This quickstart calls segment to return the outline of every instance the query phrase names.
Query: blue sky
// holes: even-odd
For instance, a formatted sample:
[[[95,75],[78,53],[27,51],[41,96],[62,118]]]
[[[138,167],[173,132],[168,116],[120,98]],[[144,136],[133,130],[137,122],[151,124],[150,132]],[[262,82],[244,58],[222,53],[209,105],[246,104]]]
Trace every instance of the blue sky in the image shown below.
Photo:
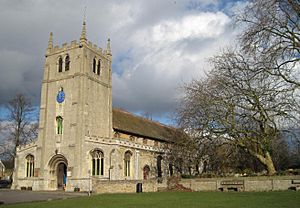
[[[233,45],[239,30],[234,23],[233,15],[241,11],[245,4],[244,1],[190,0],[114,0],[110,1],[104,0],[64,0],[60,1],[50,0],[0,0],[0,68],[1,72],[0,81],[0,118],[5,113],[3,106],[16,92],[22,92],[29,96],[35,106],[39,105],[41,84],[43,71],[44,55],[50,31],[54,33],[54,44],[58,45],[80,38],[84,7],[87,6],[87,34],[88,40],[105,49],[107,37],[111,38],[113,57],[113,105],[138,114],[151,114],[153,119],[169,124],[173,122],[171,118],[182,96],[181,87],[193,79],[197,79],[210,69],[207,59],[217,53],[223,48]]]

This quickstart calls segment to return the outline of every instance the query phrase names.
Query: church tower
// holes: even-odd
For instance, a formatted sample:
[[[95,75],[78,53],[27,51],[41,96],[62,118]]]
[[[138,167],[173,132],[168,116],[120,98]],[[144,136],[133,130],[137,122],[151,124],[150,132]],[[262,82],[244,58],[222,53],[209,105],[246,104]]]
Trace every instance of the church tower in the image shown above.
[[[44,75],[42,86],[38,145],[40,148],[40,174],[51,180],[51,176],[44,175],[56,170],[58,163],[62,164],[62,171],[65,174],[74,178],[82,178],[88,174],[82,171],[86,169],[84,165],[86,155],[83,149],[85,136],[91,135],[109,139],[112,135],[112,78],[110,41],[108,38],[107,49],[103,50],[90,42],[87,42],[86,31],[86,24],[84,20],[80,38],[80,42],[72,41],[70,45],[64,44],[60,48],[57,46],[53,47],[52,32],[50,35],[46,56]],[[50,188],[56,188],[56,175],[52,177],[54,184],[49,184]],[[48,166],[49,170],[41,171]]]
[[[75,182],[68,181],[72,187],[76,186],[76,179],[85,178],[89,175],[86,166],[85,138],[91,136],[107,139],[112,137],[112,72],[111,68],[112,56],[110,46],[110,41],[108,38],[107,48],[104,50],[87,41],[86,30],[86,24],[84,20],[79,43],[73,40],[70,44],[64,43],[61,47],[57,46],[53,46],[53,35],[51,32],[46,51],[44,73],[42,84],[41,95],[39,127],[39,132],[38,139],[36,143],[33,173],[35,177],[42,179],[38,189],[52,189],[63,188],[64,181],[64,177],[73,178]]]
[[[102,49],[87,40],[86,24],[84,20],[79,42],[75,41],[57,46],[53,46],[53,36],[51,32],[45,56],[44,76],[42,81],[38,140],[28,144],[17,147],[12,189],[53,190],[64,189],[68,191],[73,191],[78,188],[82,191],[96,190],[101,191],[117,192],[121,190],[135,191],[135,185],[143,180],[147,181],[148,187],[144,186],[145,190],[155,190],[155,183],[149,179],[162,178],[167,169],[162,166],[162,156],[165,145],[178,135],[177,130],[118,109],[112,109],[112,57],[109,38],[106,48]],[[126,183],[118,183],[118,181],[126,181]],[[127,187],[119,189],[123,185]]]

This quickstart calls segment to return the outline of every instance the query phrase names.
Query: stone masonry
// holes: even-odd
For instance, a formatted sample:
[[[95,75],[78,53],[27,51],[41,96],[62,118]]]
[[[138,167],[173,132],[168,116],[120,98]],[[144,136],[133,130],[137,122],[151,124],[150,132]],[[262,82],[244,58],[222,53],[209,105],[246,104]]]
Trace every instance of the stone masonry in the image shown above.
[[[38,139],[34,142],[18,148],[13,179],[12,189],[29,188],[33,190],[55,190],[64,188],[68,191],[73,191],[76,187],[83,191],[89,190],[91,185],[98,186],[90,180],[110,181],[116,183],[125,180],[148,180],[157,178],[157,169],[161,169],[162,175],[167,175],[168,169],[161,163],[162,167],[158,168],[157,156],[163,154],[164,138],[157,138],[128,131],[124,129],[114,129],[113,124],[112,93],[112,56],[109,39],[105,50],[87,41],[86,32],[86,25],[84,21],[79,42],[73,41],[69,44],[65,43],[61,47],[53,45],[53,37],[51,32],[45,57],[44,74],[42,82]],[[151,126],[170,131],[174,130],[150,121],[144,121]],[[126,152],[129,158],[124,163]],[[97,157],[92,153],[97,151]],[[143,119],[135,118],[139,121]]]

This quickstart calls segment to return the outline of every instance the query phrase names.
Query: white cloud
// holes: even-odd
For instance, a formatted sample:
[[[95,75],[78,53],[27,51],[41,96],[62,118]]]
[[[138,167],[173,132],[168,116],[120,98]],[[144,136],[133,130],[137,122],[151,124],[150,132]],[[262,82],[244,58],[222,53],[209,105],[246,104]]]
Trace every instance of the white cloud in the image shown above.
[[[219,12],[199,12],[198,14],[184,15],[180,18],[176,17],[165,20],[163,19],[150,27],[137,28],[135,33],[127,40],[129,45],[132,47],[129,55],[130,59],[125,59],[124,63],[119,63],[119,67],[122,68],[122,73],[114,74],[113,83],[114,100],[118,103],[120,103],[126,108],[132,111],[141,111],[150,112],[157,116],[174,110],[181,94],[180,87],[193,78],[199,78],[208,67],[207,58],[211,56],[231,41],[232,34],[229,29],[231,21],[226,14]]]
[[[178,41],[189,38],[191,39],[200,38],[214,38],[219,36],[223,32],[224,28],[228,23],[230,21],[228,17],[224,14],[219,12],[220,13],[201,13],[197,15],[187,16],[183,17],[180,21],[166,21],[159,24],[153,27],[153,40],[160,42],[169,42]]]

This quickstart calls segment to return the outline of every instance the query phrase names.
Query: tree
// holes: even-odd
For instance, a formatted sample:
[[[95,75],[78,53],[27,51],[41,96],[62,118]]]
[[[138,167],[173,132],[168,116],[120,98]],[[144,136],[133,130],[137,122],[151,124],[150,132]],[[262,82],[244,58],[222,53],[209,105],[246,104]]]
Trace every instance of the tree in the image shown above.
[[[214,69],[208,74],[207,78],[200,80],[196,80],[185,86],[185,94],[179,114],[180,125],[197,135],[196,139],[201,140],[210,141],[219,145],[232,145],[240,148],[260,161],[265,167],[270,175],[277,173],[271,156],[272,147],[272,142],[278,137],[280,124],[287,119],[292,119],[292,114],[295,110],[295,101],[293,97],[294,89],[291,85],[258,69],[265,67],[256,62],[256,57],[239,52],[228,51],[210,59]]]
[[[22,94],[17,94],[7,105],[8,115],[6,128],[7,134],[7,139],[6,143],[7,143],[6,153],[10,153],[10,157],[15,158],[16,154],[16,150],[19,145],[23,145],[28,143],[34,140],[37,136],[37,127],[38,125],[34,119],[34,114],[33,116],[34,109],[31,104],[30,100]]]
[[[250,3],[238,18],[245,28],[240,42],[243,49],[246,53],[255,53],[263,67],[257,70],[263,70],[268,73],[282,78],[286,82],[290,83],[300,88],[299,72],[300,68],[299,64],[300,60],[300,0],[252,0]]]
[[[276,170],[281,170],[281,171],[285,170],[290,167],[291,151],[289,150],[288,143],[281,135],[280,135],[272,141],[271,147],[272,153],[272,157]]]
[[[300,132],[299,127],[295,129],[288,129],[282,132],[282,138],[286,141],[289,152],[288,157],[288,164],[287,164],[289,168],[295,168],[299,169],[300,167]]]
[[[0,119],[0,137],[1,135],[0,140],[4,139],[2,137],[4,130],[4,123],[2,119]],[[1,144],[0,147],[0,158],[3,154],[4,156],[5,150],[5,146]]]
[[[178,134],[174,139],[172,145],[168,144],[166,144],[165,148],[165,152],[167,152],[165,160],[166,161],[173,167],[171,168],[175,168],[174,172],[179,173],[183,175],[188,175],[199,174],[199,166],[204,155],[203,154],[203,145],[194,140],[190,137],[183,133],[182,134]]]

